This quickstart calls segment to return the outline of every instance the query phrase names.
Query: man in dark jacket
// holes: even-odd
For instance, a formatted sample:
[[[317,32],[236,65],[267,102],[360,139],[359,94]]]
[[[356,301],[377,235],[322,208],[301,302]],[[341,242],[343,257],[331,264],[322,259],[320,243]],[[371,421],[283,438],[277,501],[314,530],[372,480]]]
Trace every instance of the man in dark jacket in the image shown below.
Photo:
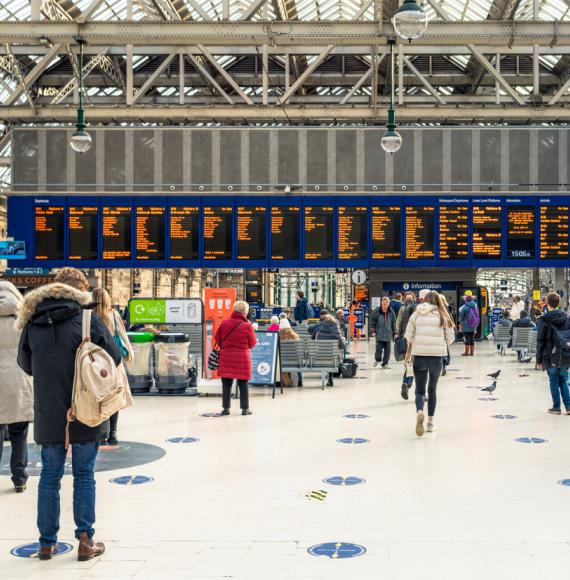
[[[402,301],[402,297],[403,297],[401,293],[396,293],[393,298],[390,302],[390,307],[394,312],[396,318],[400,309],[400,308],[404,306],[404,304]]]
[[[372,312],[370,320],[370,328],[376,339],[375,362],[373,366],[377,367],[380,361],[382,369],[389,368],[388,364],[391,352],[391,344],[396,334],[396,317],[393,310],[390,307],[390,298],[384,297],[379,308],[377,308]]]
[[[345,346],[345,341],[341,335],[339,325],[332,315],[328,313],[321,315],[321,322],[312,327],[313,331],[311,334],[313,340],[321,341],[322,340],[336,340],[340,350],[342,351]],[[329,373],[327,386],[333,386],[333,373]]]
[[[520,318],[513,322],[510,328],[510,332],[511,338],[513,335],[513,330],[516,328],[535,328],[536,325],[531,320],[525,310],[520,310]],[[522,361],[524,357],[523,351],[518,351],[518,357],[519,361]],[[512,345],[512,337],[509,346],[510,348]],[[523,362],[530,362],[530,358]]]
[[[561,415],[561,399],[565,406],[566,414],[570,415],[570,390],[568,384],[568,367],[554,366],[552,353],[554,345],[554,334],[557,330],[561,330],[569,327],[570,323],[568,316],[565,312],[558,310],[560,303],[560,296],[556,293],[549,293],[546,300],[547,311],[538,322],[537,349],[536,361],[538,369],[545,369],[548,375],[553,403],[553,407],[547,410],[550,414]]]
[[[42,467],[38,493],[38,526],[40,533],[39,560],[49,560],[56,549],[59,526],[60,503],[59,490],[67,455],[65,446],[67,413],[71,406],[76,352],[82,340],[82,308],[91,302],[87,280],[81,272],[72,268],[63,268],[56,278],[56,283],[41,287],[26,295],[16,323],[17,327],[22,330],[18,355],[18,365],[34,379],[34,439],[41,448]],[[95,515],[95,487],[94,470],[100,439],[108,426],[92,428],[74,420],[69,427],[70,439],[72,446],[72,467],[74,479],[74,517],[76,525],[75,537],[79,540],[78,560],[87,560],[104,553],[104,544],[93,542]],[[117,366],[121,363],[121,355],[104,323],[98,317],[92,316],[91,341],[106,350]]]
[[[302,323],[309,318],[308,313],[308,304],[303,291],[299,290],[297,293],[297,302],[294,308],[294,318],[297,323]]]

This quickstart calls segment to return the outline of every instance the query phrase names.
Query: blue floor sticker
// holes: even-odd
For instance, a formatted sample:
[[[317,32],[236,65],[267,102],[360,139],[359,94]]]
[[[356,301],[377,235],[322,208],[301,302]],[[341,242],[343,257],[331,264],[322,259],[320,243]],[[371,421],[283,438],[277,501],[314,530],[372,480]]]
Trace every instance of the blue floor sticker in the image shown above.
[[[563,486],[567,486],[570,487],[570,479],[561,479],[563,480],[559,480],[558,483]]]
[[[458,376],[457,375],[456,380],[469,380],[473,377],[465,376]]]
[[[334,559],[341,559],[358,557],[366,553],[366,548],[360,545],[351,543],[338,542],[336,543],[332,542],[328,543],[318,544],[308,548],[308,553],[314,556],[322,556]]]
[[[34,543],[25,544],[12,549],[10,553],[15,556],[23,558],[37,558],[40,547],[39,541]],[[65,554],[69,552],[73,549],[72,545],[67,543],[58,542],[56,546],[56,550],[53,555],[57,556]]]
[[[225,416],[220,412],[216,412],[218,413],[206,413],[199,415],[202,417],[210,418],[213,417],[220,417]]]
[[[517,419],[518,417],[514,415],[506,414],[498,414],[496,415],[492,415],[492,418],[501,419],[505,419],[509,420],[513,419]]]
[[[364,414],[348,414],[343,416],[345,417],[343,418],[356,419],[363,419],[368,418],[371,416]]]
[[[197,442],[200,440],[198,438],[190,437],[175,437],[171,438],[165,440],[168,442],[177,444],[178,443],[192,443]]]
[[[122,485],[138,485],[148,483],[154,481],[154,477],[139,475],[124,475],[126,476],[121,476],[111,479],[110,482],[115,484]]]
[[[528,444],[539,444],[546,443],[549,441],[547,440],[542,438],[532,437],[521,437],[523,438],[519,438],[515,439],[515,441]]]
[[[369,439],[361,438],[341,438],[343,439],[338,439],[337,442],[347,444],[362,444],[370,442],[370,440]]]
[[[481,388],[480,385],[469,385],[465,387],[468,389],[479,389]]]
[[[363,478],[352,476],[345,477],[341,476],[335,476],[324,479],[323,478],[323,482],[330,485],[341,486],[351,486],[365,483],[367,481]]]
[[[499,400],[498,398],[494,397],[480,397],[479,400],[482,401],[495,401]]]

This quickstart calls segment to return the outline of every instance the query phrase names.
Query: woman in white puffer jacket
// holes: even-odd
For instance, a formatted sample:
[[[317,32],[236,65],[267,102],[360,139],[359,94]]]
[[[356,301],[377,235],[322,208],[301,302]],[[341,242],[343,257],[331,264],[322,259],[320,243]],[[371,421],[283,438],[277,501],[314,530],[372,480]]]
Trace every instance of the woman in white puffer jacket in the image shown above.
[[[435,431],[433,419],[435,413],[437,398],[436,392],[437,384],[443,368],[443,357],[447,356],[447,347],[454,342],[455,338],[454,324],[440,295],[433,290],[425,298],[423,303],[419,305],[410,319],[406,329],[405,336],[409,346],[407,355],[413,357],[414,376],[416,380],[416,434],[421,437],[424,433],[424,423],[425,419],[424,410],[426,391],[427,387],[429,397],[428,404],[428,419],[427,432]]]

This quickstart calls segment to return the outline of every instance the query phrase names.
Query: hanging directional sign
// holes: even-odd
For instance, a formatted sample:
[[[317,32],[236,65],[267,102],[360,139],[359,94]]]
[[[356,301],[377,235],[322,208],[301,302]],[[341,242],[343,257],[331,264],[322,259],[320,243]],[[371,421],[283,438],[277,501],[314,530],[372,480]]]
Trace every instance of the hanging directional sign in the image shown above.
[[[111,479],[110,482],[115,484],[122,485],[136,485],[145,484],[154,481],[154,478],[148,476],[136,475],[126,475]]]
[[[357,544],[341,542],[332,542],[330,543],[326,543],[315,545],[309,548],[308,549],[308,553],[314,556],[324,556],[333,559],[342,559],[358,557],[366,553],[366,548]]]
[[[355,270],[352,274],[352,279],[353,283],[357,285],[366,283],[367,277],[366,272],[363,270]]]
[[[12,555],[23,558],[37,558],[39,553],[40,545],[38,541],[34,543],[26,544],[13,548],[10,552]],[[60,542],[56,543],[56,549],[52,556],[58,556],[70,552],[73,548],[71,544]]]
[[[362,444],[370,442],[370,440],[369,439],[361,438],[341,438],[343,439],[338,439],[337,442],[345,444]]]
[[[367,481],[363,478],[352,476],[345,477],[341,476],[335,476],[324,479],[323,478],[323,482],[330,485],[341,486],[350,486],[362,484]]]

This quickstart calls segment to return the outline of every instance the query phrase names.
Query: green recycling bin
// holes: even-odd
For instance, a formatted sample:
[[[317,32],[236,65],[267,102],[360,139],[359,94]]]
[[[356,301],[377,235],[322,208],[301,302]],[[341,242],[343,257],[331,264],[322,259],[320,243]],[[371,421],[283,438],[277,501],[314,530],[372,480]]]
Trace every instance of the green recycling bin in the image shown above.
[[[153,352],[154,334],[149,332],[128,332],[127,335],[131,344],[134,354],[134,360],[130,363],[125,363],[130,386],[132,393],[145,393],[150,391],[154,385],[153,368]]]

